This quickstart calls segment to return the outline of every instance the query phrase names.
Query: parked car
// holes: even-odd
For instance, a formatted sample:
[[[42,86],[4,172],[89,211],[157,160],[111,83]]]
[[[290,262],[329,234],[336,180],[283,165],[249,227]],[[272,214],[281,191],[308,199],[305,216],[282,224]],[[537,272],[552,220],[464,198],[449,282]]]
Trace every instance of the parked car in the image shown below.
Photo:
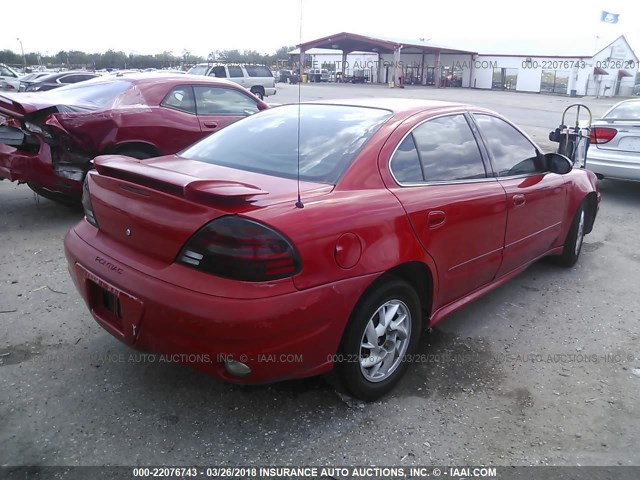
[[[309,82],[317,82],[315,83],[324,82],[328,82],[330,79],[330,72],[326,69],[310,69],[308,72],[308,76]]]
[[[275,79],[271,71],[268,67],[261,65],[226,65],[202,63],[192,67],[187,73],[194,75],[202,75],[228,79],[246,88],[259,98],[262,99],[267,96],[271,96],[276,94]]]
[[[114,153],[142,158],[174,153],[211,133],[219,130],[241,118],[267,108],[266,104],[235,83],[206,77],[158,73],[130,74],[121,77],[109,76],[72,85],[48,92],[6,94],[0,97],[0,116],[6,116],[5,126],[0,126],[0,178],[27,183],[36,192],[48,198],[66,203],[79,200],[82,193],[82,181],[95,155]]]
[[[27,87],[32,83],[37,81],[38,79],[51,74],[52,72],[45,71],[43,72],[33,72],[19,78],[19,86],[18,91],[22,92],[26,91]]]
[[[232,383],[261,383],[325,373],[335,368],[352,395],[368,401],[387,393],[406,371],[423,330],[513,277],[539,258],[552,254],[561,265],[571,266],[579,259],[584,235],[593,229],[600,198],[594,173],[573,167],[569,159],[556,153],[543,154],[530,138],[498,114],[482,108],[416,99],[365,99],[345,102],[284,105],[242,120],[174,155],[140,161],[116,155],[98,157],[84,184],[85,219],[71,229],[64,241],[71,276],[97,322],[122,342],[137,349],[159,352]]]
[[[0,64],[0,91],[4,90],[11,91],[18,91],[19,85],[20,83],[18,79],[19,78],[19,74],[8,66],[4,64]]]
[[[277,72],[277,81],[283,83],[289,83],[291,82],[291,78],[294,74],[295,73],[291,70],[282,69]]]
[[[66,85],[77,83],[92,79],[98,77],[100,74],[84,71],[65,71],[63,72],[49,73],[49,74],[38,78],[34,81],[30,81],[25,87],[25,92],[38,92],[50,90],[62,87]]]
[[[603,117],[593,123],[591,131],[591,144],[587,152],[586,168],[592,171],[601,178],[607,177],[640,181],[640,99],[633,99],[620,102],[607,111]]]

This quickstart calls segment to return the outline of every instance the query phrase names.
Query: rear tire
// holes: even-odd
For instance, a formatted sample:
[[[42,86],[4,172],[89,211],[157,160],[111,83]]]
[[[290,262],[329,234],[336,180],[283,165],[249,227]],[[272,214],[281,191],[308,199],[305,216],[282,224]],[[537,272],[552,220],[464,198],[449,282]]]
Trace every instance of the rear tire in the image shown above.
[[[261,100],[265,99],[264,98],[264,92],[261,90],[257,88],[253,88],[252,90],[251,88],[251,93],[252,93]]]
[[[367,401],[372,401],[386,394],[397,384],[408,368],[406,356],[415,352],[421,333],[421,312],[420,301],[415,290],[403,280],[392,278],[374,288],[365,294],[352,314],[342,339],[336,364],[337,373],[345,389],[354,397]]]
[[[585,203],[584,201],[579,205],[566,238],[562,254],[555,258],[555,262],[562,267],[569,268],[573,266],[577,263],[582,248],[585,232],[585,228],[587,216],[587,211],[585,207]]]

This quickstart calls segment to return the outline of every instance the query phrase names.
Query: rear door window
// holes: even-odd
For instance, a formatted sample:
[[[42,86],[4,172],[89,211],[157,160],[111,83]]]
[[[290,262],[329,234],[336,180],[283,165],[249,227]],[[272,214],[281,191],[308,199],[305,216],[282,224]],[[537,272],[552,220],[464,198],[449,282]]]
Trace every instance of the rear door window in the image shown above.
[[[229,73],[229,77],[232,78],[242,78],[244,75],[241,67],[239,66],[228,66],[227,68]]]
[[[415,128],[412,133],[420,160],[425,182],[439,182],[469,180],[486,178],[486,171],[478,145],[469,125],[463,114],[459,114],[435,118],[427,121]]]

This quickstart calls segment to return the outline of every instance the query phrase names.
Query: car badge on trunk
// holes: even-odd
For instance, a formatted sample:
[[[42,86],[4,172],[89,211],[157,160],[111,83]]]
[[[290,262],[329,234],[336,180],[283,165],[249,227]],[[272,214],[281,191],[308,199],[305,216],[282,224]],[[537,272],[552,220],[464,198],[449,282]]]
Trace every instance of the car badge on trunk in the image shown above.
[[[125,231],[126,236],[130,237],[132,233],[131,229],[127,228]]]

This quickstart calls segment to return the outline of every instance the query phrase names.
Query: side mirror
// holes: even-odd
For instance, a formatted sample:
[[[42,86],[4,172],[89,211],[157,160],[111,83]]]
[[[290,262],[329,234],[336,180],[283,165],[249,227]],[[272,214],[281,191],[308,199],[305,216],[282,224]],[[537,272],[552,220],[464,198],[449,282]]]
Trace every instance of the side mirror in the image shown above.
[[[548,153],[544,155],[545,162],[550,172],[560,174],[565,174],[569,172],[573,169],[573,164],[569,158],[563,155],[556,153]]]

